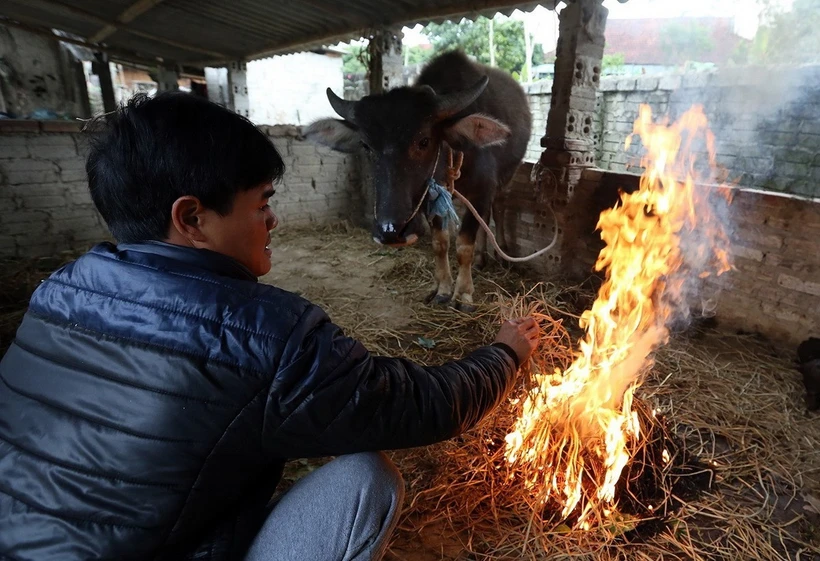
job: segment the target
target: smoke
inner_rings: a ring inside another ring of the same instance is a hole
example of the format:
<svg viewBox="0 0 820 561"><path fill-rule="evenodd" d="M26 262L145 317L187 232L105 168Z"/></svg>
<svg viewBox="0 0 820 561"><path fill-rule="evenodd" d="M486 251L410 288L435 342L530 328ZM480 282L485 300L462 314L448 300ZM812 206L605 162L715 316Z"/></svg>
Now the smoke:
<svg viewBox="0 0 820 561"><path fill-rule="evenodd" d="M749 189L779 192L801 196L820 197L817 154L820 150L820 63L800 66L787 65L728 68L704 74L698 79L684 77L681 87L671 92L664 114L654 117L655 122L666 118L672 123L693 107L702 106L712 137L702 133L684 139L684 144L691 144L691 159L678 175L683 178L687 169L691 169L697 184L696 218L680 234L680 248L685 265L667 281L672 287L665 297L675 312L668 326L673 332L685 330L695 321L713 318L717 313L722 291L731 290L736 271L726 271L719 278L716 274L721 256L731 261L734 246L743 245L750 226L745 224L741 233L736 226L743 221L727 197L727 191ZM643 147L636 141L631 152L634 156L644 151Z"/></svg>

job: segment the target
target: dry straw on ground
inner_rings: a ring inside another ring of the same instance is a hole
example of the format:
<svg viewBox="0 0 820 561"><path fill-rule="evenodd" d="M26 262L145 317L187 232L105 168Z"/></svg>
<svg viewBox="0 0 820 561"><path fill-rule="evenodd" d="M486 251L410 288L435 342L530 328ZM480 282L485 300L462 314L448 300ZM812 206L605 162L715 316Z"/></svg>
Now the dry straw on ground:
<svg viewBox="0 0 820 561"><path fill-rule="evenodd" d="M49 276L54 270L79 256L79 252L67 251L52 257L42 258L0 259L0 356L4 354L13 339L17 329L27 309L31 294L41 281Z"/></svg>

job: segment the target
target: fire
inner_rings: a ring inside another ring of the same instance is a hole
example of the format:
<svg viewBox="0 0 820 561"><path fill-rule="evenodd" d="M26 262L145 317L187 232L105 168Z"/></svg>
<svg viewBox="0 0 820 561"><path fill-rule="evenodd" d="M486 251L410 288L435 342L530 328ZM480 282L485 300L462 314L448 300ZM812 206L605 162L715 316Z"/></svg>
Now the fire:
<svg viewBox="0 0 820 561"><path fill-rule="evenodd" d="M704 142L710 170L714 170L714 140L701 108L692 108L672 125L652 123L650 107L642 106L632 134L639 136L646 151L641 164L645 168L638 191L622 195L619 205L601 214L598 224L605 245L594 268L606 271L605 280L592 307L581 316L581 327L586 331L574 361L565 372L536 372L535 384L525 400L513 431L506 438L506 459L533 492L539 504L558 504L563 519L573 516L575 527L585 529L612 516L617 507L616 487L641 437L641 427L633 403L634 394L653 363L651 352L668 341L668 323L682 312L691 280L729 271L724 230L709 206L707 190L695 188L697 172L695 144Z"/></svg>

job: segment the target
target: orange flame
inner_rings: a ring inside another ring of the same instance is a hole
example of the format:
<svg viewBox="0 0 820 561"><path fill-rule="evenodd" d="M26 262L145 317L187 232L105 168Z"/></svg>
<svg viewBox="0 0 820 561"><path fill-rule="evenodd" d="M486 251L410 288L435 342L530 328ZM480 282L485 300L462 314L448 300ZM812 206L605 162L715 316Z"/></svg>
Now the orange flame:
<svg viewBox="0 0 820 561"><path fill-rule="evenodd" d="M645 170L638 191L622 195L619 205L601 214L598 224L605 247L600 253L595 268L606 271L606 278L591 309L583 313L580 324L586 332L574 361L565 372L535 373L535 385L526 398L513 431L506 438L506 460L518 468L542 505L552 500L562 506L562 518L577 514L576 527L586 528L611 516L617 508L616 486L641 436L637 413L632 408L633 395L653 363L651 352L668 341L668 322L685 310L686 290L691 279L729 271L726 247L727 237L707 200L709 194L695 187L696 159L695 143L704 141L710 170L714 170L714 141L702 109L693 107L674 125L652 124L650 107L642 106L632 134L638 134L647 152L641 162Z"/></svg>

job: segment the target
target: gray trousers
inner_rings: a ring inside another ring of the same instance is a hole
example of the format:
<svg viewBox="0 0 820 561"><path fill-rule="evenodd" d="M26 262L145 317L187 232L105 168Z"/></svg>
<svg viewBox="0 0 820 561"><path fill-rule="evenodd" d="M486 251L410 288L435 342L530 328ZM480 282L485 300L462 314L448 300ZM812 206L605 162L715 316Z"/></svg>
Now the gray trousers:
<svg viewBox="0 0 820 561"><path fill-rule="evenodd" d="M393 464L383 453L369 452L339 457L297 481L280 499L272 509L245 557L245 561L368 561L382 559L398 519L404 494L403 479Z"/></svg>

